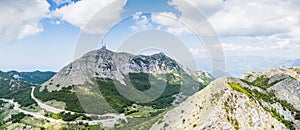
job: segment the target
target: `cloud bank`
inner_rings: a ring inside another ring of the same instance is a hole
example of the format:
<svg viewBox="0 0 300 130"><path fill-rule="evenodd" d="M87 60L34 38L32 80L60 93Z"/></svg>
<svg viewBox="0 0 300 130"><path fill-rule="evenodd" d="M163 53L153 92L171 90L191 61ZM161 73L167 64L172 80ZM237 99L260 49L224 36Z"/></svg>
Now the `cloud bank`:
<svg viewBox="0 0 300 130"><path fill-rule="evenodd" d="M94 34L98 33L102 34L105 33L106 28L102 27L109 24L113 21L120 19L120 14L122 11L127 1L128 0L113 0L115 1L109 0L83 0L75 3L72 3L59 9L55 10L52 14L53 16L69 23L73 25L82 29L83 31ZM95 17L97 17L95 21L90 21L90 19L94 17L99 11L105 11L105 15L97 16ZM113 8L104 8L108 5L109 5L113 3ZM85 25L89 22L89 26Z"/></svg>
<svg viewBox="0 0 300 130"><path fill-rule="evenodd" d="M32 0L28 1L22 0L1 0L0 3L0 37L6 40L6 42L13 42L17 40L21 39L25 37L35 35L44 30L40 22L42 19L46 17L49 10L47 9L51 6L44 0Z"/></svg>

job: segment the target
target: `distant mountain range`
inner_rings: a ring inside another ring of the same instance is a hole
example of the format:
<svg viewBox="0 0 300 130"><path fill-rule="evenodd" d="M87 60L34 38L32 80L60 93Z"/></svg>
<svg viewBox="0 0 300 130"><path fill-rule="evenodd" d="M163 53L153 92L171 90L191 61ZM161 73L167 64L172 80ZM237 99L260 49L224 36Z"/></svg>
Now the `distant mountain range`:
<svg viewBox="0 0 300 130"><path fill-rule="evenodd" d="M240 78L226 77L215 80L209 73L200 71L196 72L190 70L171 58L162 53L150 55L134 55L122 52L115 52L103 48L90 52L64 67L58 73L52 72L20 72L14 71L0 72L0 124L0 128L19 129L23 128L60 129L64 128L77 129L100 129L100 127L110 129L192 129L288 129L293 130L300 129L300 67L282 68L286 65L297 66L300 60L274 59L270 58L252 57L242 60L236 57L228 60L227 65L231 65L237 68L227 71L241 75ZM253 70L263 70L259 72L249 71L243 75L240 73L249 69L241 67L244 64L259 66ZM283 65L276 69L264 70L269 68L270 64ZM11 104L3 102L14 98ZM31 114L24 115L24 111Z"/></svg>
<svg viewBox="0 0 300 130"><path fill-rule="evenodd" d="M31 104L36 103L30 98L31 86L40 84L50 79L55 73L53 72L43 72L39 71L29 72L20 72L14 71L4 72L0 71L0 98L3 98L14 99L22 105L25 106L33 105Z"/></svg>
<svg viewBox="0 0 300 130"><path fill-rule="evenodd" d="M262 72L267 71L274 68L285 68L289 67L300 66L300 59L292 59L276 57L272 57L254 56L227 56L225 57L226 61L226 74L227 76L240 77L240 78L246 73L251 71L258 72ZM204 70L209 72L211 70L210 66L210 61L207 59L197 59L196 62L199 67L200 70Z"/></svg>
<svg viewBox="0 0 300 130"><path fill-rule="evenodd" d="M40 71L28 72L20 72L14 71L10 71L5 73L7 74L7 75L12 78L18 80L24 81L31 84L41 84L45 82L55 75L57 73L49 71L44 72Z"/></svg>

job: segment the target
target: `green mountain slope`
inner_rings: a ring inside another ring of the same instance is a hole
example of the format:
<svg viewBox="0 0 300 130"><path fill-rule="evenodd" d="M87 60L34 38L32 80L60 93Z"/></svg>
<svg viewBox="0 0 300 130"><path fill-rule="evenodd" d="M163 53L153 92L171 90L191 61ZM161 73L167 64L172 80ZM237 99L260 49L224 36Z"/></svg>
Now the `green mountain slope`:
<svg viewBox="0 0 300 130"><path fill-rule="evenodd" d="M120 52L113 52L102 47L100 50L91 51L65 67L61 70L49 80L36 89L34 93L37 98L44 102L54 100L66 103L65 109L68 110L83 113L97 113L101 114L110 113L122 113L132 117L149 117L157 115L161 112L180 103L190 96L202 89L210 82L214 79L206 72L194 72L184 67L176 61L162 53L147 56L143 55L136 55Z"/></svg>
<svg viewBox="0 0 300 130"><path fill-rule="evenodd" d="M31 88L31 84L12 78L6 73L2 72L0 72L0 97L3 98L9 99L13 99L19 103L23 106L28 106L34 103L35 103L33 99L32 100L30 96Z"/></svg>
<svg viewBox="0 0 300 130"><path fill-rule="evenodd" d="M40 71L28 72L22 72L12 71L8 71L10 72L6 72L8 76L9 75L12 79L13 78L17 80L19 80L32 84L41 84L45 82L55 75L57 73L49 71L44 72Z"/></svg>

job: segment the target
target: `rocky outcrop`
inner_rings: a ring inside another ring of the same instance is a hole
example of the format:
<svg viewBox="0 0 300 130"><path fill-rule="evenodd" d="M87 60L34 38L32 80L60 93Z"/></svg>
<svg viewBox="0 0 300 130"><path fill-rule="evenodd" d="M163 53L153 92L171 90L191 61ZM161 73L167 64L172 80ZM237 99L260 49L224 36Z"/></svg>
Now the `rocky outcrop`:
<svg viewBox="0 0 300 130"><path fill-rule="evenodd" d="M163 119L156 122L152 127L152 129L293 129L300 129L300 110L299 106L300 92L300 83L299 79L300 69L298 66L293 68L287 68L273 69L267 72L250 72L246 74L243 79L233 78L225 78L214 81L204 89L189 98L180 105L166 114Z"/></svg>
<svg viewBox="0 0 300 130"><path fill-rule="evenodd" d="M193 129L197 130L202 129L246 129L287 129L286 126L274 118L272 116L269 112L265 111L263 107L255 100L252 99L244 93L234 90L228 83L236 81L238 79L228 78L222 78L224 79L219 79L213 82L208 86L204 89L194 95L190 97L184 102L180 105L174 109L169 111L164 117L153 125L151 129L155 130L162 129L168 129L172 130L181 129Z"/></svg>
<svg viewBox="0 0 300 130"><path fill-rule="evenodd" d="M271 84L270 85L268 89L269 92L274 92L276 96L277 97L290 103L299 110L300 110L300 103L299 105L300 99L300 69L299 67L295 67L293 68L287 68L273 69L267 72L253 73L255 72L248 73L244 76L246 81L247 80L251 82L254 82L255 80L264 78L268 81L267 84Z"/></svg>

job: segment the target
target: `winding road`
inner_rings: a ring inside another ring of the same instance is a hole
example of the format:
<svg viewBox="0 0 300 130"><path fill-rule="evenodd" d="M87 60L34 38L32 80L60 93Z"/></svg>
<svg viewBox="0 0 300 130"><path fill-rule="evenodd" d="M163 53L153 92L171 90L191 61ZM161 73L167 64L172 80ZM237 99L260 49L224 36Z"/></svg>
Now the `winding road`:
<svg viewBox="0 0 300 130"><path fill-rule="evenodd" d="M34 93L35 87L32 87L31 93L31 97L36 103L37 101L38 106L50 112L58 114L56 113L59 113L65 111L65 112L69 112L73 114L75 113L73 112L67 111L59 109L56 108L45 104L37 99L34 95Z"/></svg>
<svg viewBox="0 0 300 130"><path fill-rule="evenodd" d="M102 126L107 127L113 127L118 121L120 119L127 121L126 116L123 114L108 113L106 114L101 115L95 114L88 114L82 113L88 116L107 117L114 117L111 119L94 120L88 121L90 120L82 120L70 121L66 121L55 119L48 117L45 116L37 112L32 112L22 109L20 104L19 103L14 101L15 100L0 98L1 101L7 102L14 105L13 109L19 112L21 112L25 114L30 115L34 117L50 121L51 122L69 124L77 124L80 122L84 123L88 123L89 125L102 124ZM32 87L31 96L31 98L37 102L38 106L45 110L53 113L68 112L72 114L75 114L75 112L59 109L45 104L37 99L34 95L34 91L35 87Z"/></svg>

